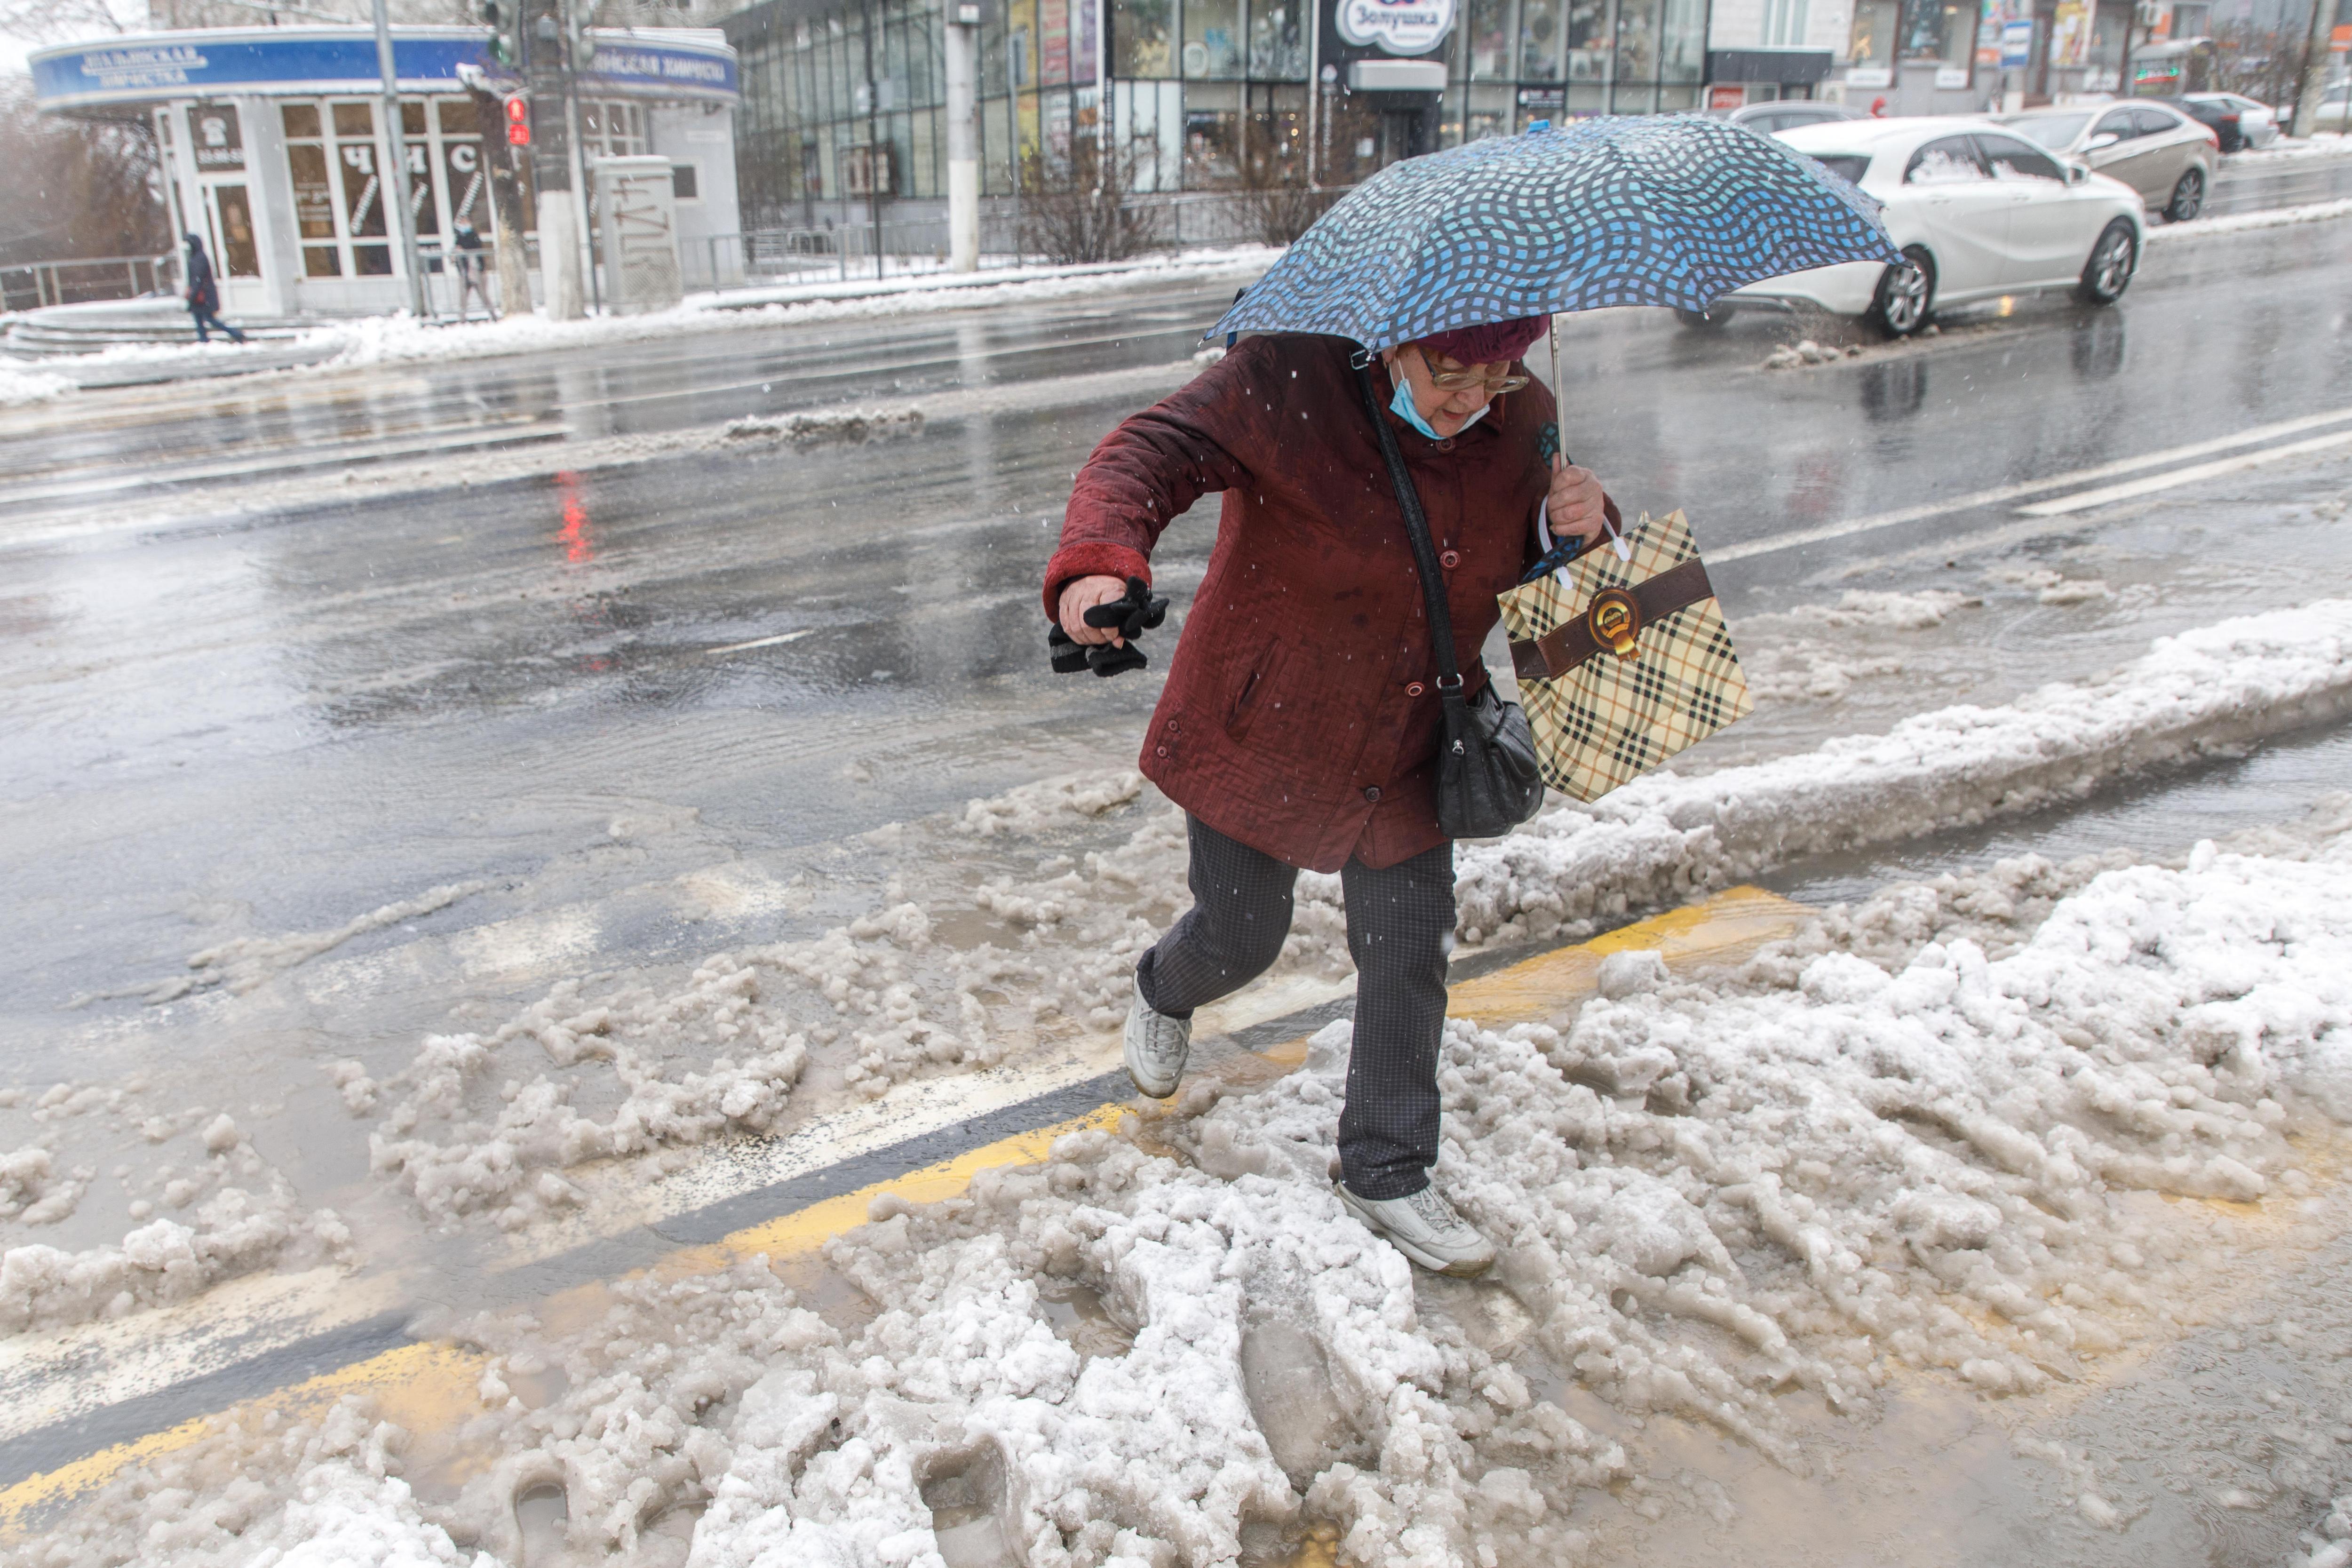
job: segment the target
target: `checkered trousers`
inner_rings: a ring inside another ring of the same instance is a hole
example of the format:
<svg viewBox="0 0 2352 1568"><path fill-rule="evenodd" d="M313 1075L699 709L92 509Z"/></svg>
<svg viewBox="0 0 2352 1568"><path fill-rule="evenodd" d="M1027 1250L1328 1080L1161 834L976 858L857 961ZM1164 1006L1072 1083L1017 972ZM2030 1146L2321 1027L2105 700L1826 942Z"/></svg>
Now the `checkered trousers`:
<svg viewBox="0 0 2352 1568"><path fill-rule="evenodd" d="M1372 1200L1407 1196L1425 1186L1438 1151L1440 1109L1435 1073L1446 1002L1446 961L1456 916L1450 842L1388 868L1374 870L1351 858L1341 869L1349 947L1359 974L1352 1050L1338 1140L1344 1177L1352 1192ZM1137 978L1152 1007L1179 1017L1234 991L1268 969L1279 955L1292 920L1296 869L1189 816L1190 885L1196 902L1140 961Z"/></svg>

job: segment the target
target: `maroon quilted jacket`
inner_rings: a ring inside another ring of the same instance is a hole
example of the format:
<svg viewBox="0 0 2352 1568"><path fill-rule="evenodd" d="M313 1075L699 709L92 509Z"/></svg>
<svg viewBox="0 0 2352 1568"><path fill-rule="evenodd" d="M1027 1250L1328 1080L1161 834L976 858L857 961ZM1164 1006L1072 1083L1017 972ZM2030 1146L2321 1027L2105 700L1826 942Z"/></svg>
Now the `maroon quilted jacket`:
<svg viewBox="0 0 2352 1568"><path fill-rule="evenodd" d="M1110 432L1077 476L1043 591L1049 618L1070 580L1093 574L1149 576L1149 555L1164 526L1208 491L1224 492L1217 541L1181 634L1140 758L1140 769L1179 805L1225 834L1298 868L1329 872L1354 857L1371 868L1390 866L1444 841L1434 810L1433 767L1443 721L1423 595L1402 521L1350 362L1355 344L1332 336L1251 337L1186 386ZM1553 416L1551 395L1538 384L1496 401L1486 417L1455 437L1433 442L1389 415L1445 568L1456 658L1476 690L1478 649L1498 616L1496 599L1533 562L1536 512L1549 486L1537 433ZM1384 409L1393 386L1375 360L1374 386Z"/></svg>

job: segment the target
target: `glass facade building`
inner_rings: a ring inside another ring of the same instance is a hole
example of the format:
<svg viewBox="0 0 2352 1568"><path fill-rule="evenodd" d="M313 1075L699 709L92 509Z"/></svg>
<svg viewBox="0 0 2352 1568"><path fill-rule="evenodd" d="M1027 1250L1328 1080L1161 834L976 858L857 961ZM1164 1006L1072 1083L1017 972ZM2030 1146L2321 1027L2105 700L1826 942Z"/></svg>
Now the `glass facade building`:
<svg viewBox="0 0 2352 1568"><path fill-rule="evenodd" d="M1354 92L1347 71L1334 68L1328 16L1297 0L987 0L981 9L980 109L983 193L1010 195L1017 168L1059 164L1076 138L1105 136L1137 191L1214 191L1304 177L1341 185L1406 153L1518 130L1532 120L1694 110L1703 95L1710 0L1463 0L1446 37L1424 59L1444 69L1442 91ZM830 203L864 202L871 177L893 198L945 198L944 0L764 0L720 24L741 63L738 153L747 225L799 227L848 213ZM1411 135L1396 132L1399 114L1415 117Z"/></svg>

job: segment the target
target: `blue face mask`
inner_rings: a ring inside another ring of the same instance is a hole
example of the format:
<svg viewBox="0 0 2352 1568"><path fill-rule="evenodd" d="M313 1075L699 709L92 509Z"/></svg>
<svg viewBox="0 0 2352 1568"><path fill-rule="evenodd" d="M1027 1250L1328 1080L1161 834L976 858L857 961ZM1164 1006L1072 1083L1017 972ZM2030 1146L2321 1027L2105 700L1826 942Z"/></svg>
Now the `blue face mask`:
<svg viewBox="0 0 2352 1568"><path fill-rule="evenodd" d="M1443 438L1420 414L1414 399L1410 383L1392 363L1390 369L1395 381L1395 392L1391 404L1391 410L1421 434L1433 441ZM1457 435L1476 424L1491 406L1491 402L1465 420Z"/></svg>

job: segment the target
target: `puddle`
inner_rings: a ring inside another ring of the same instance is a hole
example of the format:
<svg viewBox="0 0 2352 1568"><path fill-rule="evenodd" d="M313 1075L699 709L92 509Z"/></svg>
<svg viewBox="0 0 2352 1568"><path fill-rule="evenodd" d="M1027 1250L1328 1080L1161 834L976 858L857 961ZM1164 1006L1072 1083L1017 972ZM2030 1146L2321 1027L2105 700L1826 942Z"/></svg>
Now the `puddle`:
<svg viewBox="0 0 2352 1568"><path fill-rule="evenodd" d="M992 1446L984 1446L968 1455L949 1460L921 1483L921 1497L931 1513L938 1551L947 1568L1018 1568L1019 1562L1005 1536L1000 1518L1004 1500L1004 1481L1001 1456Z"/></svg>
<svg viewBox="0 0 2352 1568"><path fill-rule="evenodd" d="M530 1354L507 1358L500 1369L500 1374L509 1390L528 1410L544 1409L562 1396L570 1386L568 1377L561 1367L548 1363Z"/></svg>
<svg viewBox="0 0 2352 1568"><path fill-rule="evenodd" d="M1244 1325L1238 1357L1244 1395L1274 1457L1296 1490L1303 1493L1316 1476L1341 1460L1365 1461L1365 1447L1332 1388L1332 1373L1321 1347L1315 1338L1283 1316L1255 1316Z"/></svg>
<svg viewBox="0 0 2352 1568"><path fill-rule="evenodd" d="M829 1267L819 1253L801 1253L770 1260L770 1269L793 1292L798 1305L817 1314L846 1342L856 1339L879 1315L880 1306L845 1276Z"/></svg>
<svg viewBox="0 0 2352 1568"><path fill-rule="evenodd" d="M562 1486L544 1484L529 1488L515 1500L514 1510L520 1547L521 1568L547 1568L564 1561L568 1554L564 1537L569 1514L566 1492Z"/></svg>
<svg viewBox="0 0 2352 1568"><path fill-rule="evenodd" d="M1241 1533L1241 1550L1238 1560L1242 1568L1339 1568L1339 1545L1342 1533L1336 1523L1304 1516L1286 1527L1258 1521L1245 1525Z"/></svg>
<svg viewBox="0 0 2352 1568"><path fill-rule="evenodd" d="M1097 1356L1123 1356L1132 1346L1134 1333L1110 1313L1098 1291L1083 1282L1048 1278L1039 1282L1040 1310L1056 1335L1079 1353L1081 1367Z"/></svg>

